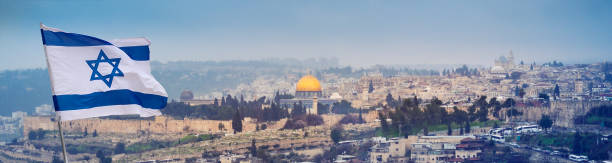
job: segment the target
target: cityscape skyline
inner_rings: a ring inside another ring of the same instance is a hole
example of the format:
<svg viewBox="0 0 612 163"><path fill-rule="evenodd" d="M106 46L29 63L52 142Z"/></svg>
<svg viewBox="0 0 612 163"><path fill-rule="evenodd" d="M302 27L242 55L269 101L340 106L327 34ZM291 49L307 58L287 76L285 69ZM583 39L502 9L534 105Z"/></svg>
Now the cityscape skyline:
<svg viewBox="0 0 612 163"><path fill-rule="evenodd" d="M612 15L612 3L605 1L574 2L542 1L525 4L526 1L471 1L467 2L397 1L386 2L370 1L351 2L341 1L326 3L322 1L304 2L204 2L176 3L169 2L145 3L140 1L122 2L118 5L112 1L96 2L64 1L60 2L38 1L2 1L0 6L0 46L4 50L0 64L0 70L46 67L38 27L40 22L72 32L86 34L109 40L130 37L146 37L151 40L152 61L204 60L249 60L267 58L309 58L332 57L339 58L340 64L360 67L379 64L390 65L417 64L470 64L490 66L490 61L499 56L508 54L511 49L519 61L544 63L555 60L571 64L607 61L612 51L609 45L612 41L612 22L606 20Z"/></svg>
<svg viewBox="0 0 612 163"><path fill-rule="evenodd" d="M460 1L438 0L285 1L273 0L247 1L156 1L0 0L0 154L0 162L48 162L229 163L283 163L287 162L348 163L472 163L507 162L612 162L612 49L612 1L540 0Z"/></svg>

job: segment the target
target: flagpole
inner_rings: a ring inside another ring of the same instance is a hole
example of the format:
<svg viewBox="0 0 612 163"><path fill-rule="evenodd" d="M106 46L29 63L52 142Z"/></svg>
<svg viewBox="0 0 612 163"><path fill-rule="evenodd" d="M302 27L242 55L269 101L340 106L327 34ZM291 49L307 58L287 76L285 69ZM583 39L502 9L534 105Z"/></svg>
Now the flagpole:
<svg viewBox="0 0 612 163"><path fill-rule="evenodd" d="M57 115L58 128L60 136L61 141L62 149L64 160L65 163L68 163L68 161L66 149L64 141L64 137L63 132L61 126L61 116ZM43 39L43 46L45 54L46 61L49 75L50 82L52 86L51 87L52 92L55 92L53 86L53 82L51 72L51 67L49 66L49 62L47 54L48 54L47 49L47 48L44 44L44 37ZM40 21L41 35L43 35L42 33L43 25ZM57 114L57 109L56 111ZM58 108L54 108L56 109Z"/></svg>
<svg viewBox="0 0 612 163"><path fill-rule="evenodd" d="M62 147L64 162L67 163L68 163L68 159L67 155L66 148L64 140L64 137L61 125L61 117L58 116L58 126L60 137Z"/></svg>

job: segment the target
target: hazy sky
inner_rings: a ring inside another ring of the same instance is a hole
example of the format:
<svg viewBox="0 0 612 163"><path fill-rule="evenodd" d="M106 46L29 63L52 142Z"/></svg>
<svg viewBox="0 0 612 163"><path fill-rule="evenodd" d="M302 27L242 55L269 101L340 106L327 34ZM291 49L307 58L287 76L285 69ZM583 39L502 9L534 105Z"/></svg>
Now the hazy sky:
<svg viewBox="0 0 612 163"><path fill-rule="evenodd" d="M139 1L101 0L92 1L0 0L0 70L23 68L46 67L40 35L39 22L70 32L85 34L108 40L112 39L144 36L151 40L151 59L162 61L187 60L208 60L253 59L277 57L284 58L337 57L343 65L362 66L376 64L454 64L460 63L490 65L495 57L513 50L517 58L530 62L543 62L555 59L568 63L593 62L612 59L612 0L579 0L567 1L561 0L493 1L489 0L477 1L361 1L357 0L337 1L318 0L308 1L280 0L274 1Z"/></svg>

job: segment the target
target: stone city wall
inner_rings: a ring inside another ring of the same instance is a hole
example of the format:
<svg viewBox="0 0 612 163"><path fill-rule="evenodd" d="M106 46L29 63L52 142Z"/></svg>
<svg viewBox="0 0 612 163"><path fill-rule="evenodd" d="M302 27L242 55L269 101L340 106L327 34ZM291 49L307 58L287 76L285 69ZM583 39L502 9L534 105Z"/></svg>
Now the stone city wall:
<svg viewBox="0 0 612 163"><path fill-rule="evenodd" d="M135 134L139 132L159 134L186 132L202 133L231 132L232 128L231 120L213 120L191 119L186 118L182 120L177 120L164 116L158 116L151 120L143 120L135 119L125 120L105 119L93 118L63 122L62 123L62 129L67 132L84 132L86 129L89 133L96 131L99 133ZM45 130L57 130L57 122L53 121L52 117L44 116L39 117L24 117L24 134L28 134L32 130L42 129ZM254 131L256 128L255 120L245 117L243 121L243 130L248 131ZM269 129L280 129L287 119L284 119L276 122L262 123L260 124L267 124ZM224 131L219 130L219 124L223 124L224 128Z"/></svg>
<svg viewBox="0 0 612 163"><path fill-rule="evenodd" d="M612 103L605 101L556 101L551 103L550 107L517 107L517 110L524 114L519 119L523 121L536 122L540 120L543 114L548 115L553 119L553 125L563 127L574 127L574 119L576 116L580 116L584 115L588 112L590 108L599 106L604 105L609 105Z"/></svg>
<svg viewBox="0 0 612 163"><path fill-rule="evenodd" d="M90 133L96 131L100 133L136 134L140 132L147 133L161 134L172 133L205 133L232 132L232 127L231 120L214 120L192 119L186 118L182 120L177 120L170 117L162 116L156 116L153 120L137 119L122 120L110 119L91 118L85 119L62 122L62 129L66 132L83 132L86 130ZM53 121L53 117L47 116L32 116L24 118L23 122L24 126L23 131L26 136L30 131L39 129L48 130L57 130L57 122ZM242 122L244 131L256 131L256 119L245 117ZM268 129L281 129L288 119L282 119L275 122L263 122L258 124L266 124ZM335 124L345 115L322 115L325 124ZM363 117L366 122L373 122L376 118L376 112L373 111L368 113L363 113ZM223 124L224 130L219 130L219 124ZM353 115L358 116L358 114Z"/></svg>

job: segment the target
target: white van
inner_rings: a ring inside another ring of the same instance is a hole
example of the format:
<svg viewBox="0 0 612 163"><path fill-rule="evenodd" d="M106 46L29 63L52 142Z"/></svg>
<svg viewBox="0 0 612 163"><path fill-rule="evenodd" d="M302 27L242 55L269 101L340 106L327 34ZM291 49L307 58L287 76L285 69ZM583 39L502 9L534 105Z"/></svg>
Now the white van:
<svg viewBox="0 0 612 163"><path fill-rule="evenodd" d="M577 162L588 161L588 157L586 156L580 155L576 155L570 154L569 157L570 160L577 161Z"/></svg>
<svg viewBox="0 0 612 163"><path fill-rule="evenodd" d="M498 135L491 135L491 140L502 143L505 142L504 136Z"/></svg>

